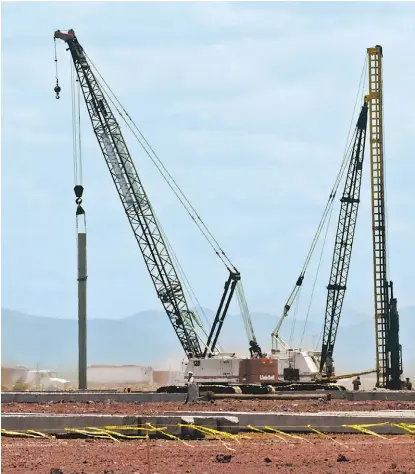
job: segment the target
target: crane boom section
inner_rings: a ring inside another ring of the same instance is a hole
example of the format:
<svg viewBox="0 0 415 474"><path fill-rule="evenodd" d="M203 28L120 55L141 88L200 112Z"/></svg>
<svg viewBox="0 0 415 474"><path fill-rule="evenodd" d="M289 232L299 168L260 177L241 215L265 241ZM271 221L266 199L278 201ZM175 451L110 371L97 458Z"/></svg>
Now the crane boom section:
<svg viewBox="0 0 415 474"><path fill-rule="evenodd" d="M110 172L128 219L140 248L157 293L185 352L188 356L201 357L202 353L198 337L194 328L194 322L192 313L189 309L184 292L166 245L150 202L142 184L116 119L111 110L100 86L93 73L81 46L77 40L73 30L63 33L58 30L54 36L66 42L70 51L94 131Z"/></svg>
<svg viewBox="0 0 415 474"><path fill-rule="evenodd" d="M218 339L221 330L233 295L238 281L240 280L240 274L231 272L228 279L225 284L223 294L213 323L207 341L206 346L203 353L203 357L206 357L214 352Z"/></svg>
<svg viewBox="0 0 415 474"><path fill-rule="evenodd" d="M383 119L382 49L381 46L367 49L368 57L369 78L370 122L371 189L372 193L372 237L375 318L377 386L386 387L388 381L389 365L387 350L388 317L389 303L389 291L387 265L387 253L385 199L384 166Z"/></svg>
<svg viewBox="0 0 415 474"><path fill-rule="evenodd" d="M324 366L332 356L339 322L346 290L358 211L360 200L360 195L366 135L368 112L368 106L366 101L362 108L357 122L354 142L352 152L342 196L334 249L326 303L325 319L320 364L320 373Z"/></svg>
<svg viewBox="0 0 415 474"><path fill-rule="evenodd" d="M272 349L276 350L279 343L288 349L288 345L280 338L279 334L282 324L284 320L288 315L288 313L300 290L304 279L305 269L304 268L296 283L296 284L289 297L284 307L283 313L277 324L277 325L271 335L272 342Z"/></svg>

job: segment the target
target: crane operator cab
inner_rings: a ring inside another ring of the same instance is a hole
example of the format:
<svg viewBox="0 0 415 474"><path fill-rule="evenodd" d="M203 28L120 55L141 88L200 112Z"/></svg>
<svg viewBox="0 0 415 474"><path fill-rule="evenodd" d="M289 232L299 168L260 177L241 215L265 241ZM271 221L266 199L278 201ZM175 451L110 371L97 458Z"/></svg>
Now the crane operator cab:
<svg viewBox="0 0 415 474"><path fill-rule="evenodd" d="M252 340L249 343L250 348L249 346L250 357L253 358L257 358L261 356L261 349L257 342Z"/></svg>

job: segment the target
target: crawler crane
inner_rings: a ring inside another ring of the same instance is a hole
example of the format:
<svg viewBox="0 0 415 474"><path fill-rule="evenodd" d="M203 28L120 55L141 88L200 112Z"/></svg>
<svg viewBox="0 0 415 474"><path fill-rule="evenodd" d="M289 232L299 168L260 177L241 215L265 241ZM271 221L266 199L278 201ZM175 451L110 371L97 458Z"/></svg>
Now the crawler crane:
<svg viewBox="0 0 415 474"><path fill-rule="evenodd" d="M360 114L361 130L356 152L356 156L360 155L362 159L357 161L353 170L350 165L345 188L351 192L342 198L342 207L340 214L327 299L325 321L320 363L320 373L324 368L328 380L334 375L333 358L333 350L346 287L359 202L361 178L366 134L367 111L369 107L371 188L372 202L372 235L375 315L377 387L392 389L401 389L400 377L402 369L401 347L399 343L399 318L396 299L393 295L393 283L388 281L387 268L387 257L386 206L384 177L383 120L382 46L367 49L368 58L369 92L365 97L364 117Z"/></svg>
<svg viewBox="0 0 415 474"><path fill-rule="evenodd" d="M393 283L388 281L387 271L386 216L383 152L383 95L382 72L382 46L367 49L369 76L369 92L366 96L357 122L352 152L342 197L332 262L326 305L321 352L304 351L292 349L278 336L280 328L299 292L304 279L305 273L319 235L328 215L329 206L336 193L336 184L333 189L302 271L284 308L283 314L276 328L272 334L273 354L280 360L286 354L287 366L284 370L284 379L299 381L304 373L313 379L332 381L341 378L334 375L333 354L337 331L346 290L359 204L368 117L369 111L372 212L372 228L376 341L376 361L377 387L392 389L401 389L402 364L401 347L399 343L399 317L397 309L397 301L393 294ZM282 351L277 349L282 346Z"/></svg>
<svg viewBox="0 0 415 474"><path fill-rule="evenodd" d="M400 377L402 369L401 347L399 341L399 317L397 309L397 301L393 294L393 283L388 281L387 266L387 245L385 183L384 184L383 115L382 50L382 46L367 49L368 58L369 92L365 97L364 117L360 116L362 130L357 147L362 160L357 161L355 169L349 168L345 189L349 188L350 194L342 197L342 208L340 215L327 299L325 323L320 363L320 373L324 368L328 379L333 375L333 350L345 292L358 209L363 157L364 153L367 117L367 108L369 108L371 189L372 201L372 236L374 285L377 387L391 389L401 389Z"/></svg>
<svg viewBox="0 0 415 474"><path fill-rule="evenodd" d="M249 392L251 385L265 385L270 381L276 380L276 361L263 359L261 349L256 340L243 289L240 274L230 261L189 202L163 165L163 169L171 179L169 185L174 189L172 183L176 185L176 193L181 193L180 200L229 272L224 291L212 326L205 344L195 328L204 329L196 315L188 305L182 283L172 257L172 252L144 189L116 119L109 105L108 101L115 102L104 93L104 88L91 68L92 63L77 39L74 30L63 32L57 30L54 35L54 39L60 39L65 42L71 55L79 84L95 134L121 201L153 282L156 292L173 327L188 360L187 369L192 368L195 379L214 389L224 390L224 386L235 385ZM233 354L218 353L218 339L233 296L236 292L249 339L251 355L255 353L258 358L238 358ZM59 99L60 88L57 77L55 91ZM154 152L137 128L141 137L148 146L145 150ZM55 40L55 62L57 60ZM101 80L109 87L98 72Z"/></svg>

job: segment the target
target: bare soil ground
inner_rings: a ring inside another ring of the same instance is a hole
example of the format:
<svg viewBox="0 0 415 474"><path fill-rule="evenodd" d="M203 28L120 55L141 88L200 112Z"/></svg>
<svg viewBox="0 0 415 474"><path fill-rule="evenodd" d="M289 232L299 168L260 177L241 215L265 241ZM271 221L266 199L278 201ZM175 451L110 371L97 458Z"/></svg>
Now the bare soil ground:
<svg viewBox="0 0 415 474"><path fill-rule="evenodd" d="M385 439L367 435L337 435L330 438L316 435L302 435L302 439L285 438L285 441L268 435L249 434L249 439L224 443L216 440L208 441L175 441L153 440L148 444L143 440L123 441L119 442L99 439L54 440L2 438L2 473L7 474L26 474L30 473L49 474L215 474L268 474L274 472L288 474L415 474L415 437L410 435L390 436ZM219 462L217 455L230 456L229 462Z"/></svg>
<svg viewBox="0 0 415 474"><path fill-rule="evenodd" d="M152 414L173 411L216 411L220 412L235 411L243 411L264 412L273 411L296 412L343 411L401 410L415 410L415 402L381 401L367 401L357 402L341 400L333 400L326 402L311 400L307 401L303 400L294 401L286 400L277 401L273 400L218 400L214 404L205 402L194 404L186 404L173 402L157 403L133 403L99 402L76 403L70 402L48 403L43 404L21 403L1 403L1 412L30 413L89 413L116 414Z"/></svg>

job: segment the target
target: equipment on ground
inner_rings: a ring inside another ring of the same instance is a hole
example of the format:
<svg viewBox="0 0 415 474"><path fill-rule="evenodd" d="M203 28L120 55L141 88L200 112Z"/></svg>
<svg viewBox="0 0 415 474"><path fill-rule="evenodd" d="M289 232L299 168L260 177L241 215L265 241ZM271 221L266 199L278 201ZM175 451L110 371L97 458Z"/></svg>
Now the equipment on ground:
<svg viewBox="0 0 415 474"><path fill-rule="evenodd" d="M95 67L78 41L73 29L66 32L56 31L53 38L63 40L67 45L73 61L78 83L83 95L95 134L128 219L144 259L159 298L189 361L188 365L193 369L195 380L207 383L244 383L245 378L248 382L262 383L277 380L268 373L271 368L274 375L276 362L272 361L261 364L264 360L262 351L257 342L241 281L241 275L226 255L183 193L115 96L115 100L123 110L123 114L105 90L104 84L113 93L100 74L95 75L91 66ZM111 102L130 128L134 127L137 132L136 137L148 155L153 159L157 159L163 170L158 169L227 269L229 273L213 324L205 342L198 332L204 332L202 323L188 304L179 274L180 265L173 261L174 254L160 225L139 176L126 144L119 125L108 103ZM237 296L249 340L249 350L257 359L241 359L231 355L221 354L218 349L218 339L233 296L236 291ZM57 77L55 91L58 97L60 90ZM235 371L239 376L234 377ZM129 119L130 125L124 116Z"/></svg>

